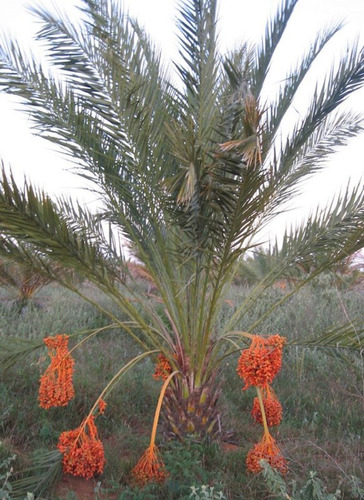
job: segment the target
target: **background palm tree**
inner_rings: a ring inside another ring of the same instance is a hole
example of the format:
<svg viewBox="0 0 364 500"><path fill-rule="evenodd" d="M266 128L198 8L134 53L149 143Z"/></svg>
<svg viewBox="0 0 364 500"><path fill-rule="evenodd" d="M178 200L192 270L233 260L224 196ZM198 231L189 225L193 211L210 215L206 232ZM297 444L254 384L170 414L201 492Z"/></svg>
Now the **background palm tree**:
<svg viewBox="0 0 364 500"><path fill-rule="evenodd" d="M281 259L285 260L285 247L281 241L278 247L277 241L274 246L257 248L243 259L239 261L239 266L234 279L234 283L249 286L255 285L263 280L269 273L273 272ZM359 251L335 263L331 266L327 266L326 273L330 274L333 282L338 286L343 287L349 287L360 284L363 280L362 263L362 253ZM321 263L320 258L320 254L311 254L311 260L306 259L302 266L298 259L295 266L291 265L275 284L276 287L285 289L301 280L306 280L307 276L312 274Z"/></svg>
<svg viewBox="0 0 364 500"><path fill-rule="evenodd" d="M43 287L50 282L50 279L29 267L22 264L15 263L11 260L2 259L0 262L0 286L6 289L9 295L10 300L14 300L14 305L18 308L19 312L23 311L34 298L37 292Z"/></svg>
<svg viewBox="0 0 364 500"><path fill-rule="evenodd" d="M65 199L52 200L28 184L20 189L9 174L3 173L0 194L0 228L4 236L26 244L34 267L81 295L81 291L68 279L48 266L49 259L82 275L111 297L120 312L120 316L93 303L139 345L143 352L160 351L179 374L174 378L165 398L166 431L175 435L218 436L221 432L219 409L219 369L222 359L240 346L242 337L236 331L257 297L287 272L290 267L310 261L314 253L319 265L248 328L251 332L260 333L259 324L294 291L332 265L361 248L364 242L364 196L360 186L339 196L328 209L316 213L300 227L285 235L283 255L219 329L217 319L241 256L260 242L257 235L297 192L300 181L320 170L330 154L362 130L362 118L340 108L346 98L362 86L364 79L363 53L353 46L313 95L305 116L292 126L289 134L281 139L282 125L314 61L340 28L336 26L320 34L271 99L262 99L275 54L298 0L283 0L257 48L245 44L225 57L218 54L216 26L217 0L183 0L177 21L181 62L175 64L177 76L170 79L152 42L136 21L125 16L116 2L105 0L84 0L81 26L41 8L31 8L42 24L38 37L50 56L47 69L25 54L13 40L1 47L0 81L4 91L21 97L33 120L37 133L61 146L70 157L78 174L92 181L103 205L96 215ZM134 258L143 265L159 293L159 301L151 301L134 280L112 234L119 234L131 246ZM348 348L361 346L361 339L351 326L339 331ZM322 345L337 345L338 333L326 332ZM118 280L121 270L129 279ZM107 222L114 231L105 232Z"/></svg>
<svg viewBox="0 0 364 500"><path fill-rule="evenodd" d="M48 272L43 272L33 266L34 259L37 253L32 246L28 248L27 244L18 243L10 238L2 237L0 240L0 286L5 289L10 300L13 300L15 305L19 312L23 312L30 303L40 305L35 300L37 294L43 287L52 282L52 275L60 274L64 272L63 268L60 265L49 260L47 264ZM72 273L68 273L67 279L71 281L76 285L80 280ZM42 262L46 263L42 254Z"/></svg>

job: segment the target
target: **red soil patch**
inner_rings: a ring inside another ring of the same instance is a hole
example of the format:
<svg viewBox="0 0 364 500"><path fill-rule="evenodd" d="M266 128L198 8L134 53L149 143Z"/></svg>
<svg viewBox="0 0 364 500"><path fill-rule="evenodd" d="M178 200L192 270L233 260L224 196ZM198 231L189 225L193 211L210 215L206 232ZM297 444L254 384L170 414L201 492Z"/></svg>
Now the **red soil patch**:
<svg viewBox="0 0 364 500"><path fill-rule="evenodd" d="M235 444L231 443L222 443L222 448L224 452L226 452L237 451L239 448L239 446Z"/></svg>
<svg viewBox="0 0 364 500"><path fill-rule="evenodd" d="M87 480L69 475L64 475L61 479L56 488L56 495L61 499L66 499L67 495L70 491L74 492L77 496L78 500L95 500L95 489L97 489L97 485L98 481L94 479ZM107 500L115 500L117 496L108 494L104 494L98 490L98 494L97 498Z"/></svg>
<svg viewBox="0 0 364 500"><path fill-rule="evenodd" d="M76 492L78 500L89 500L94 499L94 491L97 484L96 480L86 480L67 475L62 477L56 488L56 494L62 498L66 498L68 492L71 491Z"/></svg>

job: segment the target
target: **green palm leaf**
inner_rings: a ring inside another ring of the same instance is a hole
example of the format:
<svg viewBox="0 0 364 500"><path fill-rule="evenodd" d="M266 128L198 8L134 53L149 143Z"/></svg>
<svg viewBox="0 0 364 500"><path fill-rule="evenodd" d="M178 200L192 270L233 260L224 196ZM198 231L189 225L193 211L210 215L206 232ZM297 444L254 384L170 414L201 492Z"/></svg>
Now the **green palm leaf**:
<svg viewBox="0 0 364 500"><path fill-rule="evenodd" d="M332 349L335 351L348 351L355 350L359 351L363 348L364 342L364 330L360 324L360 323L354 321L342 326L330 328L329 330L322 332L318 335L306 336L302 335L299 339L291 342L290 345L302 347L319 348Z"/></svg>
<svg viewBox="0 0 364 500"><path fill-rule="evenodd" d="M258 48L256 57L257 61L252 72L252 87L254 95L259 95L263 86L264 82L269 71L272 59L276 49L284 33L289 20L293 12L298 0L284 0L278 8L275 16L267 25L264 38Z"/></svg>
<svg viewBox="0 0 364 500"><path fill-rule="evenodd" d="M32 465L27 469L23 471L24 477L15 480L11 482L11 498L14 500L24 500L28 492L32 492L36 497L41 498L44 493L48 494L50 488L61 478L62 472L62 454L57 450L53 451L41 451L34 457Z"/></svg>
<svg viewBox="0 0 364 500"><path fill-rule="evenodd" d="M0 336L0 345L1 349L0 360L0 370L6 370L17 363L21 358L30 354L36 350L44 346L43 341L23 339L18 337L8 337Z"/></svg>

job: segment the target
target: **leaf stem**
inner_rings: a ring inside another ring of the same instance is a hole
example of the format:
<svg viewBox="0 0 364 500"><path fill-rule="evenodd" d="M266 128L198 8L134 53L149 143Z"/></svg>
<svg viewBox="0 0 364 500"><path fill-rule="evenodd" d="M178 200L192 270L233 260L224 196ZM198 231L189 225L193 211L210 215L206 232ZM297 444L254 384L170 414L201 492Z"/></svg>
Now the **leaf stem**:
<svg viewBox="0 0 364 500"><path fill-rule="evenodd" d="M150 450L154 447L157 428L161 409L165 392L171 380L179 371L177 370L173 372L172 372L164 382L159 397L155 413L152 430L150 444Z"/></svg>
<svg viewBox="0 0 364 500"><path fill-rule="evenodd" d="M265 410L262 396L262 392L260 387L256 387L258 399L262 416L263 426L265 435L268 436L270 435L267 422Z"/></svg>

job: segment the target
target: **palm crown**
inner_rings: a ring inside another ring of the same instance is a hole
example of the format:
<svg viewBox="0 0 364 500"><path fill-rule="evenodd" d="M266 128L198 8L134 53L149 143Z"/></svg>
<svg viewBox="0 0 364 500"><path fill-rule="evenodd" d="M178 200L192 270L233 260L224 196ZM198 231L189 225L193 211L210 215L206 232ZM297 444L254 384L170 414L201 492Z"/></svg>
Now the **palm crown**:
<svg viewBox="0 0 364 500"><path fill-rule="evenodd" d="M173 381L165 406L170 432L182 436L188 433L216 435L219 431L217 402L219 394L217 375L222 357L236 349L236 342L223 349L223 340L243 338L236 330L256 298L274 282L316 256L317 266L297 287L363 246L364 238L363 192L359 187L338 197L328 210L315 213L305 224L285 236L277 263L233 314L217 327L217 318L240 258L258 242L256 234L280 212L284 203L296 193L300 181L318 171L327 157L349 137L362 131L361 118L339 108L348 96L362 86L364 79L363 53L354 47L314 94L305 115L282 140L280 129L313 63L338 30L337 26L320 34L311 48L287 77L274 98L267 100L262 98L274 55L298 0L284 0L268 26L260 46L250 47L246 44L224 58L218 52L216 30L217 0L184 0L179 7L178 27L181 62L176 64L177 84L168 79L158 51L138 23L124 15L117 4L107 0L83 0L83 23L76 29L70 20L41 9L32 9L43 23L37 38L46 46L51 69L45 70L33 58L28 59L14 42L2 45L0 81L4 90L22 98L40 135L61 146L76 166L77 172L91 181L104 204L96 215L67 200L52 200L28 184L21 189L4 172L0 192L0 229L9 241L2 240L1 253L9 256L11 241L26 242L26 256L37 269L82 294L69 278L49 265L49 259L82 274L113 299L122 315L103 309L115 325L133 337L144 352L161 352L180 376ZM150 300L134 281L112 237L105 232L105 222L120 233L150 275L161 297L157 303ZM341 331L341 340L353 348L361 341L346 328ZM282 299L248 329L259 333L260 322L278 306ZM325 344L337 343L337 330L334 339L326 331ZM121 270L130 277L124 281L117 280ZM204 407L204 411L191 415L191 408Z"/></svg>

